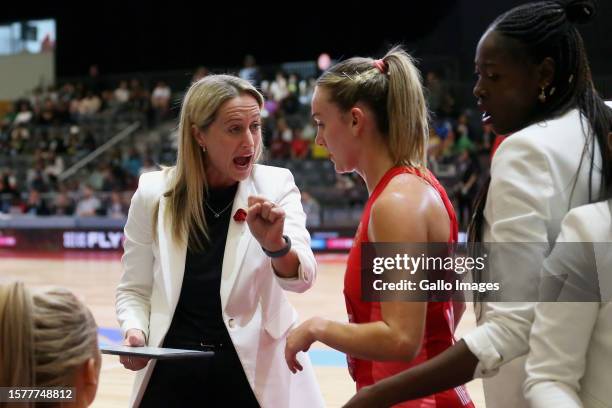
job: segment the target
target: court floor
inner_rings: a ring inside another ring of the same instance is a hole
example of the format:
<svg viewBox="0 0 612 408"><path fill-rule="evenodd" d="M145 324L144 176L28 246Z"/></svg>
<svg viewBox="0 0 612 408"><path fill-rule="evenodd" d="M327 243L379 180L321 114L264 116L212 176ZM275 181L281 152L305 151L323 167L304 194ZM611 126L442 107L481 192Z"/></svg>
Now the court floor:
<svg viewBox="0 0 612 408"><path fill-rule="evenodd" d="M34 287L57 285L70 289L80 297L92 311L100 328L100 343L116 343L121 340L114 312L114 291L121 275L121 264L117 255L95 254L14 254L0 253L0 282L15 279L19 279ZM299 312L301 320L317 315L340 321L346 321L342 288L344 257L335 255L330 256L324 255L317 258L320 266L317 281L312 289L302 294L288 293L289 299ZM347 371L344 355L316 342L312 347L310 354L327 407L341 407L355 392L354 384ZM134 375L131 371L125 370L114 356L103 356L103 360L99 390L93 408L127 407ZM468 384L468 391L477 407L485 407L481 381L475 380ZM457 331L457 338L474 326L474 315L469 304L468 309Z"/></svg>

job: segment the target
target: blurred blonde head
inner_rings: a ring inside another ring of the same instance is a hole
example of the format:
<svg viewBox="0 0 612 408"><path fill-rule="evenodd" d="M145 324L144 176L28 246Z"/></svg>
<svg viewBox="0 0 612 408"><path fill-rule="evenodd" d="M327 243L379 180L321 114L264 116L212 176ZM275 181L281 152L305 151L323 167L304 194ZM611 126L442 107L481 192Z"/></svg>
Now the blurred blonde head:
<svg viewBox="0 0 612 408"><path fill-rule="evenodd" d="M85 364L85 369L94 370L96 386L100 365L100 358L97 339L97 326L91 312L71 292L60 288L32 291L26 288L22 282L0 285L0 387L28 387L75 386L75 377ZM23 408L31 405L21 403L16 405ZM95 387L91 399L95 396Z"/></svg>

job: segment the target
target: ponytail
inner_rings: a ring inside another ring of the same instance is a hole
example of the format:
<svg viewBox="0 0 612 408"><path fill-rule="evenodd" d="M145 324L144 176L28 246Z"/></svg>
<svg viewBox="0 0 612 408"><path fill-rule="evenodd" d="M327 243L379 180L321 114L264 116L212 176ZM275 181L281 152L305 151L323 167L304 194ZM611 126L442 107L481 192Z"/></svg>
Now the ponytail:
<svg viewBox="0 0 612 408"><path fill-rule="evenodd" d="M330 98L342 111L346 112L360 102L368 106L374 114L378 131L382 134L395 166L408 166L421 169L426 169L426 148L429 136L428 121L428 113L419 72L414 63L413 58L400 47L396 46L387 52L383 59L377 60L370 58L354 57L333 66L317 80L317 86L323 87L328 91Z"/></svg>

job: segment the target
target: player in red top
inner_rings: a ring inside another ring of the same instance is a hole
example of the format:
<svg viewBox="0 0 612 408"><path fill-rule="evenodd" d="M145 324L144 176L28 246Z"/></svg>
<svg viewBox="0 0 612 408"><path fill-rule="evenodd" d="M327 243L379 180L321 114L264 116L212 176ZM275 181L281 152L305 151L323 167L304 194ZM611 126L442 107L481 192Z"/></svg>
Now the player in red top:
<svg viewBox="0 0 612 408"><path fill-rule="evenodd" d="M404 243L455 242L457 238L457 223L454 211L443 188L426 168L426 148L428 132L428 116L419 73L408 54L397 46L389 51L383 59L351 58L332 67L318 79L312 103L312 115L318 127L316 142L328 149L337 172L342 173L356 171L364 180L370 194L349 256L345 279L344 292L350 323L341 323L316 317L306 321L289 334L285 352L288 365L293 372L302 369L295 355L318 340L348 355L350 372L359 389L425 361L453 345L454 328L463 310L454 310L452 302L365 302L361 300L360 252L363 242L400 242ZM464 388L461 386L432 396L398 405L402 407L474 407Z"/></svg>

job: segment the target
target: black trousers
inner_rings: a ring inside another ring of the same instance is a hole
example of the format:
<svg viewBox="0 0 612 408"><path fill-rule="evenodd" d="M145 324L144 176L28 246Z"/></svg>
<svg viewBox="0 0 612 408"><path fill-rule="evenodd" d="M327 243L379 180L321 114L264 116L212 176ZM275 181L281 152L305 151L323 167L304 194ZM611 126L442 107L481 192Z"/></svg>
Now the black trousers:
<svg viewBox="0 0 612 408"><path fill-rule="evenodd" d="M167 407L259 407L258 403L247 379L238 356L231 342L215 346L214 350L215 354L213 358L202 358L171 360L161 360L157 362L141 402L140 408ZM198 345L173 342L164 342L165 347L193 349L202 349Z"/></svg>

